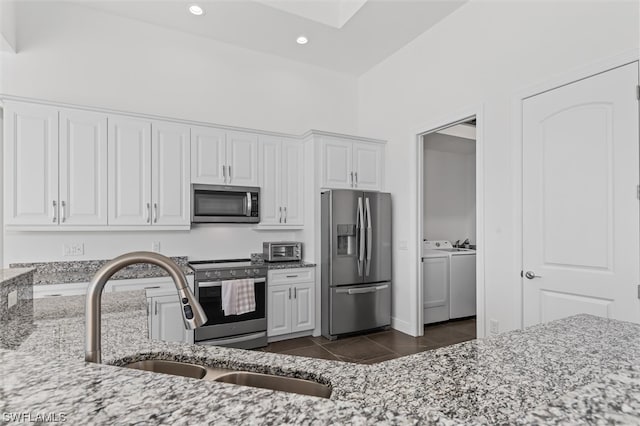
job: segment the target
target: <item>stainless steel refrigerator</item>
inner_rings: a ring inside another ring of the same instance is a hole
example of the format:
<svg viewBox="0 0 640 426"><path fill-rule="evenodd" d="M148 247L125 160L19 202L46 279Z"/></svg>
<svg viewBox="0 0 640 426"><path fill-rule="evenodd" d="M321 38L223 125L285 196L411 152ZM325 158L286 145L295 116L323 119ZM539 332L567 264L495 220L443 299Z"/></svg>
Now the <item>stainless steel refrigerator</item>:
<svg viewBox="0 0 640 426"><path fill-rule="evenodd" d="M389 193L355 191L351 190L331 190L321 193L321 252L322 335L329 339L336 339L339 335L390 326L391 299L391 198Z"/></svg>

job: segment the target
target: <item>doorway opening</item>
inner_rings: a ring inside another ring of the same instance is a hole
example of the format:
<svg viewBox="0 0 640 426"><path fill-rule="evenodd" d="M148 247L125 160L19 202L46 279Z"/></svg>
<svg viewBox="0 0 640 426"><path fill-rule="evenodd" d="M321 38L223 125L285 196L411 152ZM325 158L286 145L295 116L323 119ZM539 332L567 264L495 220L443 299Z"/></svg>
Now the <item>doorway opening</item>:
<svg viewBox="0 0 640 426"><path fill-rule="evenodd" d="M481 258L479 240L481 236L478 193L481 186L479 164L480 151L476 114L418 133L418 235L420 244L418 250L418 323L424 336L428 338L432 334L450 333L450 343L454 344L467 339L461 339L456 333L456 324L464 324L466 330L473 329L472 338L483 337L483 291L478 289L483 285L478 259Z"/></svg>

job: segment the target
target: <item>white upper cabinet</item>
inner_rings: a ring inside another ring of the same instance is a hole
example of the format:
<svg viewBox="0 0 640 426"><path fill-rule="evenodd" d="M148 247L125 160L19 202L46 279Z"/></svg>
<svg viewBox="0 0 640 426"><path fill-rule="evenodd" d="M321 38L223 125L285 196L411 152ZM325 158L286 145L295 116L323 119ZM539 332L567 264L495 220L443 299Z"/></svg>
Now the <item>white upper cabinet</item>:
<svg viewBox="0 0 640 426"><path fill-rule="evenodd" d="M300 141L284 139L282 143L282 180L281 203L283 207L283 223L286 225L303 225L304 219L304 145Z"/></svg>
<svg viewBox="0 0 640 426"><path fill-rule="evenodd" d="M138 226L158 225L173 226L188 226L190 222L190 151L191 145L189 127L166 122L140 120L119 116L109 116L109 225Z"/></svg>
<svg viewBox="0 0 640 426"><path fill-rule="evenodd" d="M227 183L232 185L245 186L258 186L258 138L256 134L241 132L227 132Z"/></svg>
<svg viewBox="0 0 640 426"><path fill-rule="evenodd" d="M304 193L304 176L303 172L304 162L304 146L301 142L280 137L266 136L259 136L259 170L261 193L260 197L261 219L261 225L289 227L303 225Z"/></svg>
<svg viewBox="0 0 640 426"><path fill-rule="evenodd" d="M344 189L382 190L384 177L384 154L385 144L377 142L367 142L359 140L351 140L346 137L321 136L320 140L321 172L321 186L325 188Z"/></svg>
<svg viewBox="0 0 640 426"><path fill-rule="evenodd" d="M107 116L99 113L75 110L60 110L59 168L59 221L60 225L107 225L108 207L108 201L107 182L108 178L107 163Z"/></svg>
<svg viewBox="0 0 640 426"><path fill-rule="evenodd" d="M281 138L265 136L260 136L259 143L259 182L261 190L260 197L260 223L263 224L273 225L281 222L281 213L282 209L281 198L282 187L281 182L281 156L282 149Z"/></svg>
<svg viewBox="0 0 640 426"><path fill-rule="evenodd" d="M382 181L384 168L383 161L384 145L371 143L353 142L353 153L354 187L359 189L368 190L380 190L384 186Z"/></svg>
<svg viewBox="0 0 640 426"><path fill-rule="evenodd" d="M191 127L191 177L192 183L207 184L225 184L226 176L226 131L208 127Z"/></svg>
<svg viewBox="0 0 640 426"><path fill-rule="evenodd" d="M190 225L190 217L190 131L188 127L176 124L159 122L153 122L152 151L152 197L153 201L152 210L152 220L154 225Z"/></svg>
<svg viewBox="0 0 640 426"><path fill-rule="evenodd" d="M6 200L6 225L63 226L103 226L107 224L107 115L87 111L59 109L46 106L16 103L9 103L6 108L5 147L7 193Z"/></svg>
<svg viewBox="0 0 640 426"><path fill-rule="evenodd" d="M109 225L150 225L151 218L151 123L148 121L119 116L109 116L108 148L109 152Z"/></svg>
<svg viewBox="0 0 640 426"><path fill-rule="evenodd" d="M6 193L5 200L5 223L9 225L57 225L58 221L58 110L49 107L18 103L6 103L4 108L5 182Z"/></svg>
<svg viewBox="0 0 640 426"><path fill-rule="evenodd" d="M352 188L353 177L352 160L352 142L335 139L322 139L321 146L321 160L322 174L323 178L322 183L323 187L339 189Z"/></svg>
<svg viewBox="0 0 640 426"><path fill-rule="evenodd" d="M199 184L216 184L246 186L258 186L258 136L252 133L229 131L206 127L192 127L192 150L191 163L192 167L191 182Z"/></svg>

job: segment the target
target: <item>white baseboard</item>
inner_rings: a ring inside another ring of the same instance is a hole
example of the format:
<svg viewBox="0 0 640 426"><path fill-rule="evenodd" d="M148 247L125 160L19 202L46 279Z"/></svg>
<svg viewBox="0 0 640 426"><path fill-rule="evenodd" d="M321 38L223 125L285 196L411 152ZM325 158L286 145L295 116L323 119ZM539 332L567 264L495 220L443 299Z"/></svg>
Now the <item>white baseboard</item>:
<svg viewBox="0 0 640 426"><path fill-rule="evenodd" d="M416 336L414 328L412 324L406 321L401 320L395 317L391 317L391 327L396 330L409 335L411 336L418 337Z"/></svg>

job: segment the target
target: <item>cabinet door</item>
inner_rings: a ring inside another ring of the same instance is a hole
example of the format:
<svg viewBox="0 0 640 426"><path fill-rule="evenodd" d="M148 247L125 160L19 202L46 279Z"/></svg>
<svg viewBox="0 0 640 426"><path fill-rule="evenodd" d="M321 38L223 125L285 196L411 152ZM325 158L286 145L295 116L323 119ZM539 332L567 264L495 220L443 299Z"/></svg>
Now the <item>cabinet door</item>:
<svg viewBox="0 0 640 426"><path fill-rule="evenodd" d="M353 142L353 153L354 187L359 189L374 190L381 190L383 185L384 166L383 161L384 145L372 143Z"/></svg>
<svg viewBox="0 0 640 426"><path fill-rule="evenodd" d="M339 189L342 188L352 188L353 177L352 162L352 142L331 138L323 138L321 142L322 187Z"/></svg>
<svg viewBox="0 0 640 426"><path fill-rule="evenodd" d="M290 333L291 331L291 286L287 285L280 285L276 286L268 286L268 293L267 318L268 325L267 336L275 336Z"/></svg>
<svg viewBox="0 0 640 426"><path fill-rule="evenodd" d="M260 206L261 224L278 224L282 222L281 183L281 179L282 175L281 170L281 139L267 136L263 137L261 136L259 140L259 174L260 178L259 183L261 189L260 198Z"/></svg>
<svg viewBox="0 0 640 426"><path fill-rule="evenodd" d="M225 131L219 129L206 127L191 127L191 177L192 183L205 184L225 184L225 177L223 168L226 164L225 160L226 152L226 135Z"/></svg>
<svg viewBox="0 0 640 426"><path fill-rule="evenodd" d="M6 197L5 223L9 225L58 225L58 111L49 107L6 102L4 112L5 124L4 128Z"/></svg>
<svg viewBox="0 0 640 426"><path fill-rule="evenodd" d="M151 339L173 342L186 342L186 333L182 316L182 306L177 296L172 295L170 296L161 296L151 298Z"/></svg>
<svg viewBox="0 0 640 426"><path fill-rule="evenodd" d="M284 140L282 144L282 190L281 203L283 207L283 223L290 225L303 225L304 210L304 145L298 141L292 140Z"/></svg>
<svg viewBox="0 0 640 426"><path fill-rule="evenodd" d="M249 133L239 132L227 132L226 165L227 163L227 183L232 185L245 186L258 186L258 140L257 135Z"/></svg>
<svg viewBox="0 0 640 426"><path fill-rule="evenodd" d="M151 218L151 122L118 116L109 116L108 150L109 163L108 167L109 175L108 201L109 217L108 221L110 225L150 225Z"/></svg>
<svg viewBox="0 0 640 426"><path fill-rule="evenodd" d="M293 285L294 295L291 307L292 312L291 325L291 332L296 332L313 329L315 326L315 284L312 282L308 283L301 283Z"/></svg>
<svg viewBox="0 0 640 426"><path fill-rule="evenodd" d="M152 152L152 224L157 225L190 225L190 128L173 123L153 122Z"/></svg>
<svg viewBox="0 0 640 426"><path fill-rule="evenodd" d="M60 110L59 173L59 224L64 225L107 225L108 208L107 203L108 198L107 187L108 174L107 169L107 115L92 112L75 110Z"/></svg>

